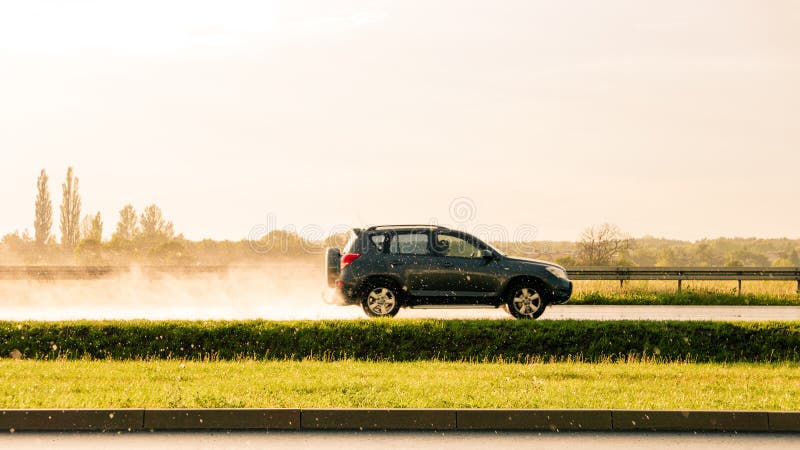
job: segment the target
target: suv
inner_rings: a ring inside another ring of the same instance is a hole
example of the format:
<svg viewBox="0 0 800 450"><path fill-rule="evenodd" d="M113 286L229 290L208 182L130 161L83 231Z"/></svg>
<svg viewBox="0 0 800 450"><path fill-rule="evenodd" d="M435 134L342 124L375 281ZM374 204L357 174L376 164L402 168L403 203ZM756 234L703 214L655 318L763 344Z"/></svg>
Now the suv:
<svg viewBox="0 0 800 450"><path fill-rule="evenodd" d="M446 307L450 306L503 307L517 319L537 319L549 304L564 304L572 294L572 283L563 267L548 262L507 256L470 234L438 226L422 225L393 225L351 230L349 240L342 252L334 248L326 249L326 269L330 303L342 305L360 305L369 317L392 317L403 307Z"/></svg>

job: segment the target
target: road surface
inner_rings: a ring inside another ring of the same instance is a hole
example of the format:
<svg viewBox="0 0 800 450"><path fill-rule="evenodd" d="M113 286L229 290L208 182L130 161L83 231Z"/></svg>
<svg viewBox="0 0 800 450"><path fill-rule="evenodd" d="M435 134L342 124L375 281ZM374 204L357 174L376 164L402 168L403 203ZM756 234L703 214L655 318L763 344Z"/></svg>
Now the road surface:
<svg viewBox="0 0 800 450"><path fill-rule="evenodd" d="M284 320L360 319L366 317L360 308L352 306L342 307L321 304L313 308L272 307L268 304L243 306L198 304L169 305L83 304L73 305L63 304L28 306L0 305L0 320L58 320L143 319L160 320L177 319L188 320L207 319L242 320L251 319ZM618 306L558 305L549 307L539 320L707 320L730 321L800 320L800 307L785 306ZM511 318L503 309L402 309L397 317L401 319L498 319L505 320Z"/></svg>
<svg viewBox="0 0 800 450"><path fill-rule="evenodd" d="M484 450L494 448L532 449L551 448L579 448L586 450L640 448L687 450L692 449L723 450L754 449L800 449L800 434L656 433L500 433L412 432L391 433L377 432L244 432L220 433L140 433L126 434L72 433L28 433L0 434L0 448L7 449L107 449L112 448L121 450L162 448L196 450L209 449L351 449L355 450L380 448Z"/></svg>

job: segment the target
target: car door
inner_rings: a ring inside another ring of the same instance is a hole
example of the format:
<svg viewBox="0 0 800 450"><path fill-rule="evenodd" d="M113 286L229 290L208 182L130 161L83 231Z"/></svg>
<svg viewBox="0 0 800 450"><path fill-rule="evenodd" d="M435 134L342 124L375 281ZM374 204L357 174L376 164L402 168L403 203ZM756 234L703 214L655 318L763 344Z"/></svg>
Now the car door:
<svg viewBox="0 0 800 450"><path fill-rule="evenodd" d="M484 258L481 252L486 246L475 240L471 236L451 231L435 233L432 237L432 248L439 259L432 264L432 272L436 274L435 278L438 289L445 293L445 303L472 304L484 303L488 297L494 296L498 290L500 281L497 275L497 260Z"/></svg>
<svg viewBox="0 0 800 450"><path fill-rule="evenodd" d="M404 284L403 288L410 297L409 304L427 304L431 303L430 299L440 296L435 275L432 271L439 258L433 254L430 244L430 232L426 230L404 230L392 232L387 235L389 239L388 258L389 264L393 272L400 277Z"/></svg>

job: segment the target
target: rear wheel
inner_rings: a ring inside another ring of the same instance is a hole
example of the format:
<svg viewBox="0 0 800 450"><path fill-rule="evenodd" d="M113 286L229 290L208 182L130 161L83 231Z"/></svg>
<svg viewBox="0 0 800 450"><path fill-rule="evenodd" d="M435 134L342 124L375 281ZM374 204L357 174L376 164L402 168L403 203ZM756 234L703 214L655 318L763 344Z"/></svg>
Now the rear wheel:
<svg viewBox="0 0 800 450"><path fill-rule="evenodd" d="M396 315L400 308L400 301L398 297L398 291L395 286L390 283L382 283L378 282L370 285L364 292L362 307L366 314L370 317L392 317Z"/></svg>
<svg viewBox="0 0 800 450"><path fill-rule="evenodd" d="M521 319L536 319L542 315L546 307L546 303L544 299L541 295L539 287L533 283L528 282L514 285L508 291L506 302L507 311L516 318Z"/></svg>

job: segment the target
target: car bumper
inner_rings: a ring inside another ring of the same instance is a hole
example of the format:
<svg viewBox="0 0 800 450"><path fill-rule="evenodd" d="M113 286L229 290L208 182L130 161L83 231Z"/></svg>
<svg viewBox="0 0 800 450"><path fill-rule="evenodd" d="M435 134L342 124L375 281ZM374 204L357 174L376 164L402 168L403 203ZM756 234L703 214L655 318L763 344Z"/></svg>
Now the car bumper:
<svg viewBox="0 0 800 450"><path fill-rule="evenodd" d="M337 279L337 287L327 289L323 294L323 300L327 303L341 306L357 304L358 302L355 293L355 288L345 284L341 284Z"/></svg>
<svg viewBox="0 0 800 450"><path fill-rule="evenodd" d="M550 304L563 304L567 302L570 298L572 294L573 288L573 282L569 280L564 280L565 282L561 285L553 288L551 295Z"/></svg>

